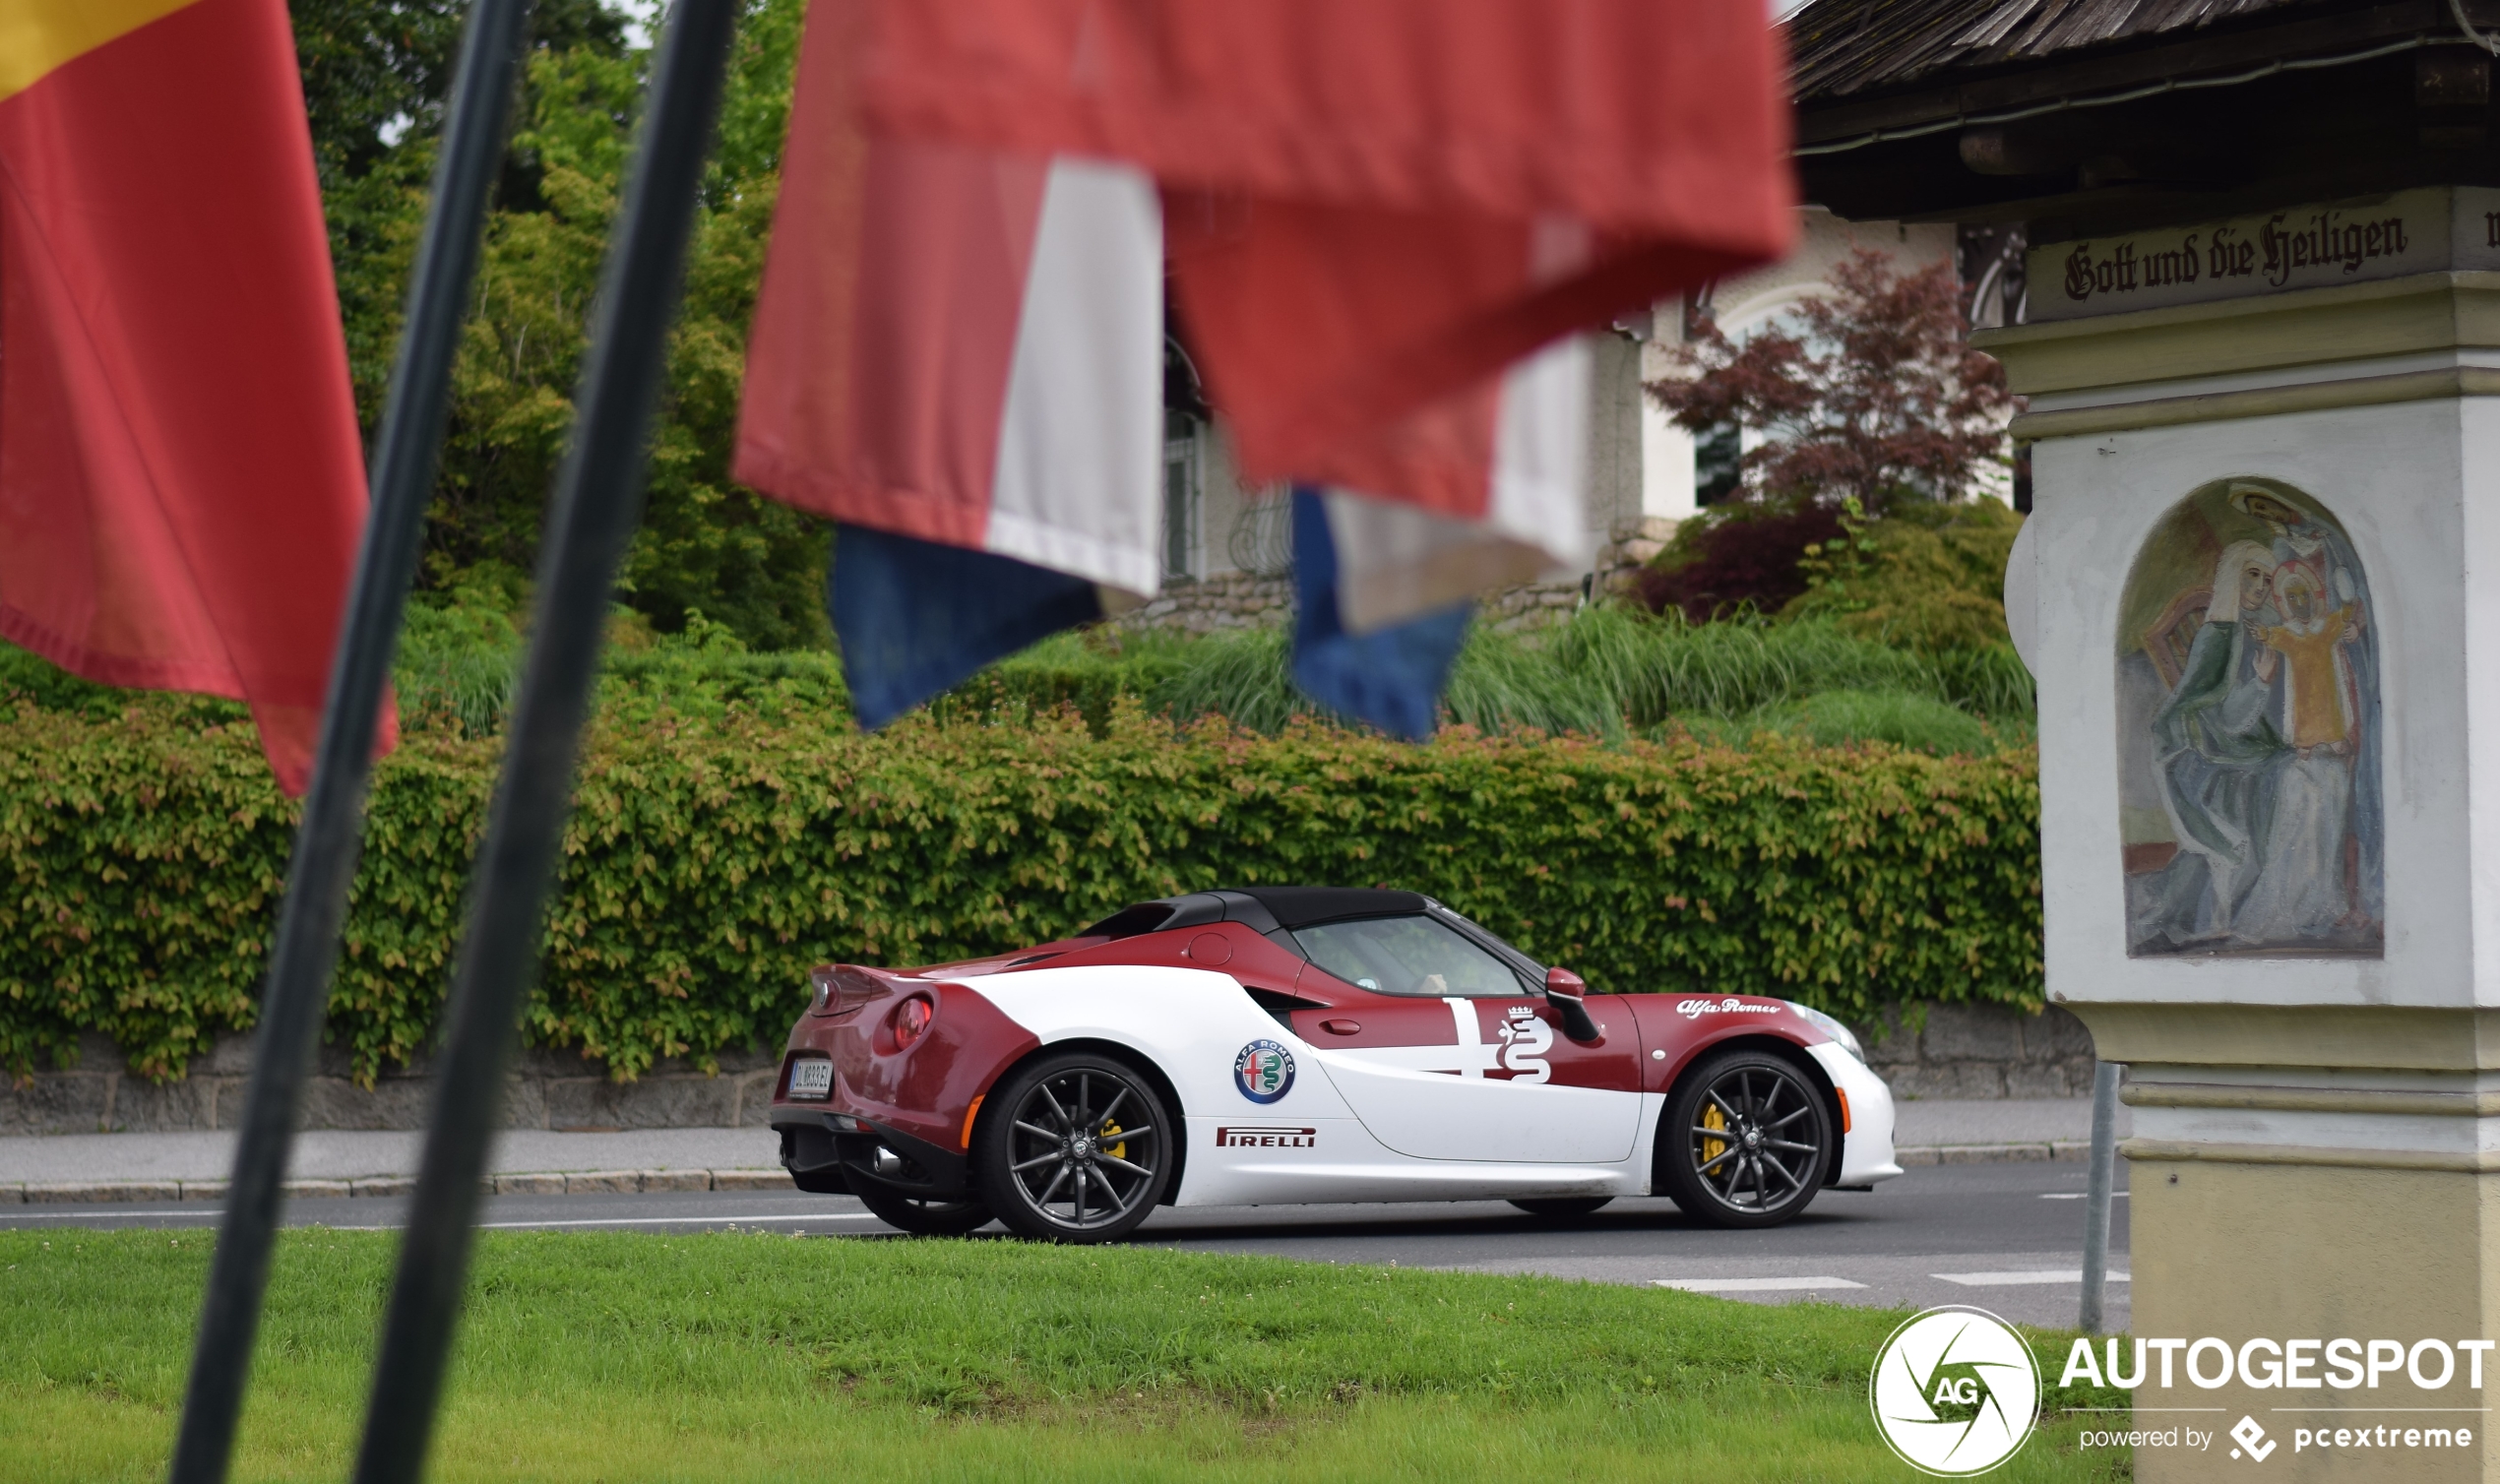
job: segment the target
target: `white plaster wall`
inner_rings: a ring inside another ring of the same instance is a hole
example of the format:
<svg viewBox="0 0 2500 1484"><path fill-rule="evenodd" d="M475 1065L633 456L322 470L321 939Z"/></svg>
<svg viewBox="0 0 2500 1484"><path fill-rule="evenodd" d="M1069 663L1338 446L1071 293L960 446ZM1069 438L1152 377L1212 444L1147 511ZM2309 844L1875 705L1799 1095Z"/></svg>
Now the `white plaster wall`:
<svg viewBox="0 0 2500 1484"><path fill-rule="evenodd" d="M1781 261L1716 284L1712 290L1712 311L1724 332L1735 335L1825 289L1831 268L1858 245L1893 254L1898 270L1914 271L1953 258L1957 230L1952 224L1910 224L1889 221L1846 221L1818 207L1800 209L1800 237L1796 249ZM1698 510L1694 440L1645 396L1641 398L1642 476L1640 514L1681 521ZM1669 300L1655 306L1653 339L1641 347L1637 374L1641 381L1663 380L1680 374L1675 355L1684 342L1682 300Z"/></svg>
<svg viewBox="0 0 2500 1484"><path fill-rule="evenodd" d="M2049 992L2074 1004L2100 1001L2452 1006L2500 1004L2500 964L2477 961L2476 942L2500 942L2500 811L2468 786L2472 766L2500 766L2500 587L2469 585L2500 569L2500 405L2442 400L2038 442L2034 447L2042 848ZM2196 486L2232 475L2275 477L2313 495L2344 525L2369 581L2380 650L2386 831L2386 958L2127 957L2116 729L2115 626L2127 571L2154 525Z"/></svg>

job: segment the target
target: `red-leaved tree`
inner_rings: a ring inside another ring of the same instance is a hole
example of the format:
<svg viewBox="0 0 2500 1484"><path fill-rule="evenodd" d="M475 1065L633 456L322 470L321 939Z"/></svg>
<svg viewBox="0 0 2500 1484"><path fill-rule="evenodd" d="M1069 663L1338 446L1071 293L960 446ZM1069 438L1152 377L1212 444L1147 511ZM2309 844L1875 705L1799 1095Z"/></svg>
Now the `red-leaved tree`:
<svg viewBox="0 0 2500 1484"><path fill-rule="evenodd" d="M1899 490L1953 500L1969 493L1984 469L2005 460L2007 417L2018 407L1996 360L1970 349L1951 264L1942 262L1906 276L1895 273L1890 255L1860 247L1830 271L1831 291L1802 300L1791 313L1797 330L1766 326L1738 345L1712 324L1677 354L1690 376L1651 382L1646 389L1682 426L1697 433L1733 422L1759 432L1762 441L1741 456L1739 469L1749 496L1806 495L1833 505L1852 495L1874 514Z"/></svg>

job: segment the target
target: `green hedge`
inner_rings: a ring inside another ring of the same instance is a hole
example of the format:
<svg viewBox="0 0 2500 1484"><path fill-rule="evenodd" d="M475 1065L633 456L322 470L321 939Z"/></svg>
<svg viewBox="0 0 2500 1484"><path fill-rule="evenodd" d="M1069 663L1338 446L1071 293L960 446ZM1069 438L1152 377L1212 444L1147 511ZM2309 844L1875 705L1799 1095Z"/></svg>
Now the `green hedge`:
<svg viewBox="0 0 2500 1484"><path fill-rule="evenodd" d="M913 717L875 737L745 718L603 725L588 748L545 972L528 1017L534 1042L580 1048L625 1080L668 1054L697 1058L781 1036L804 998L803 969L826 958L901 965L988 953L1063 933L1134 899L1231 883L1387 885L1425 890L1604 991L1778 991L1863 1021L1895 1002L1976 1000L2038 1006L2042 974L2035 755L1939 758L1878 746L1833 751L1758 737L1746 750L1451 732L1420 748L1300 723L1269 738L1211 722L1177 731L1125 701L1103 725L1066 716L1011 726L941 726ZM180 708L134 707L117 719L20 708L0 727L0 1061L22 1077L41 1059L68 1059L82 1030L110 1034L144 1075L175 1077L214 1034L251 1023L294 812L273 789L248 727L208 725ZM329 1029L366 1077L424 1049L440 1005L499 743L416 732L381 768Z"/></svg>

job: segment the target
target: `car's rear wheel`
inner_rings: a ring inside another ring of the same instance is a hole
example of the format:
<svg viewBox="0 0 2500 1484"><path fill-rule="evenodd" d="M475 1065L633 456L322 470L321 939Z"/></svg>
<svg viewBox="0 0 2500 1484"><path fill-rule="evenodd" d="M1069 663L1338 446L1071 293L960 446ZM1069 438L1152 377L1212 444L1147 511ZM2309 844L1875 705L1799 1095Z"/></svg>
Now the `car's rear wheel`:
<svg viewBox="0 0 2500 1484"><path fill-rule="evenodd" d="M851 1190L875 1216L889 1225L915 1235L954 1236L967 1234L988 1224L994 1215L985 1203L976 1199L947 1201L906 1195L864 1178L850 1181Z"/></svg>
<svg viewBox="0 0 2500 1484"><path fill-rule="evenodd" d="M1709 1059L1686 1075L1670 1097L1659 1135L1658 1165L1665 1191L1689 1216L1711 1224L1728 1227L1764 1227L1785 1222L1804 1210L1818 1193L1830 1156L1833 1137L1822 1094L1798 1066L1767 1052L1736 1050Z"/></svg>
<svg viewBox="0 0 2500 1484"><path fill-rule="evenodd" d="M1171 1177L1170 1140L1177 1134L1170 1111L1151 1083L1132 1067L1108 1055L1077 1050L1044 1057L1012 1074L988 1100L977 1135L977 1183L997 1216L1014 1231L1031 1239L1085 1244L1114 1241L1136 1229L1160 1202Z"/></svg>
<svg viewBox="0 0 2500 1484"><path fill-rule="evenodd" d="M1589 1215L1612 1203L1613 1197L1584 1197L1580 1198L1545 1198L1513 1200L1508 1203L1529 1214L1548 1218L1568 1218Z"/></svg>

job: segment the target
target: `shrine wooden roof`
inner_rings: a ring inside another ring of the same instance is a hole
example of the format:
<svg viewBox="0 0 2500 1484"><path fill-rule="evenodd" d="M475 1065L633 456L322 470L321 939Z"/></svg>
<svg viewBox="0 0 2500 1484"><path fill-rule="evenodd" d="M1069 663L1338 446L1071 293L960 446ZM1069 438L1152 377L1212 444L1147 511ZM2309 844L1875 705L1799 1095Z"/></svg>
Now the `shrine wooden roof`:
<svg viewBox="0 0 2500 1484"><path fill-rule="evenodd" d="M1794 90L1800 100L1841 96L1913 81L1945 69L1983 69L2175 32L2199 31L2263 13L2300 9L2304 0L1813 0L1787 24Z"/></svg>
<svg viewBox="0 0 2500 1484"><path fill-rule="evenodd" d="M2034 241L2443 182L2500 185L2500 117L2494 117L2493 56L2464 32L2449 0L1812 0L1785 23L1797 114L1797 164L1806 199L1851 218L2031 222ZM2462 0L2469 22L2485 34L2500 32L2500 0Z"/></svg>

